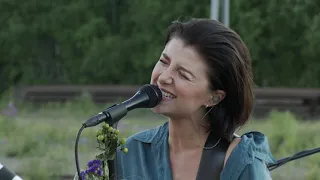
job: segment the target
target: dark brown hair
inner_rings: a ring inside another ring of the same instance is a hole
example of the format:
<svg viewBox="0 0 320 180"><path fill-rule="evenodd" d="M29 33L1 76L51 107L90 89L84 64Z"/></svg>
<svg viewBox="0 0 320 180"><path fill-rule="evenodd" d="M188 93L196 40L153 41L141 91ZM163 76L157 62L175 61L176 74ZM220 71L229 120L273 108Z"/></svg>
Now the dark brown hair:
<svg viewBox="0 0 320 180"><path fill-rule="evenodd" d="M220 103L213 107L208 116L211 126L212 131L221 137L231 141L232 137L236 130L247 122L251 113L254 99L252 89L253 84L252 75L250 54L245 44L241 39L239 35L232 30L226 27L221 23L217 21L208 19L191 19L185 22L176 21L171 24L168 29L168 34L165 43L166 44L173 38L178 38L184 41L187 46L191 46L195 48L203 58L208 66L209 70L208 75L211 90L222 90L226 92L226 96Z"/></svg>

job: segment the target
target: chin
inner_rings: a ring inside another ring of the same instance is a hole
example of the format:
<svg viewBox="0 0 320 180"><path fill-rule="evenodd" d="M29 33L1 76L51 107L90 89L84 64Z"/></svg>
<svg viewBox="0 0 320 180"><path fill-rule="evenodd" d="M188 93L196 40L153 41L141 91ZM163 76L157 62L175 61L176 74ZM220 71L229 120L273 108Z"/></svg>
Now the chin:
<svg viewBox="0 0 320 180"><path fill-rule="evenodd" d="M158 114L162 114L163 113L160 107L157 106L151 109L154 113Z"/></svg>
<svg viewBox="0 0 320 180"><path fill-rule="evenodd" d="M167 116L167 117L170 116L171 112L172 114L172 111L166 108L164 108L160 106L157 106L151 109L154 113L162 115Z"/></svg>
<svg viewBox="0 0 320 180"><path fill-rule="evenodd" d="M173 110L166 107L167 108L160 107L156 107L151 109L154 113L161 115L162 115L168 118L172 118L174 119L180 117L182 117L180 113L174 112Z"/></svg>

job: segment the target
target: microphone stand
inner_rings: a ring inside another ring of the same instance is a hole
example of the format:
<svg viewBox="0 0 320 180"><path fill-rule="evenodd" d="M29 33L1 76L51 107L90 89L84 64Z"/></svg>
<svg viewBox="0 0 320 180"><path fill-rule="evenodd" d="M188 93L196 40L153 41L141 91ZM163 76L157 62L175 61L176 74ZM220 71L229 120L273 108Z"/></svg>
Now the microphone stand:
<svg viewBox="0 0 320 180"><path fill-rule="evenodd" d="M309 150L305 150L297 153L292 156L287 157L279 160L275 163L273 164L268 164L268 169L271 171L291 161L295 160L312 155L316 153L319 153L320 151L320 147L317 148Z"/></svg>
<svg viewBox="0 0 320 180"><path fill-rule="evenodd" d="M109 170L109 180L117 180L116 165L117 152L116 150L115 159L113 160L107 160L107 162ZM116 129L118 124L118 121L109 125L113 126L112 127ZM103 164L103 168L105 168L105 164Z"/></svg>
<svg viewBox="0 0 320 180"><path fill-rule="evenodd" d="M116 106L118 104L114 104L102 112L102 113L95 116L87 120L81 127L78 132L75 143L75 154L76 168L79 180L83 180L81 176L79 164L78 151L78 145L81 133L86 127L94 126L104 121L101 120L104 118L105 118L109 125L113 127L113 128L117 128L118 121L123 118L125 114L123 113L119 113L120 117L119 115L117 118L110 121L107 119L111 117L110 114L107 113L107 110L111 109L111 108ZM117 179L116 174L116 164L115 166L116 161L114 160L107 160L107 162L109 170L109 180L115 180ZM103 163L103 170L105 167L105 163Z"/></svg>

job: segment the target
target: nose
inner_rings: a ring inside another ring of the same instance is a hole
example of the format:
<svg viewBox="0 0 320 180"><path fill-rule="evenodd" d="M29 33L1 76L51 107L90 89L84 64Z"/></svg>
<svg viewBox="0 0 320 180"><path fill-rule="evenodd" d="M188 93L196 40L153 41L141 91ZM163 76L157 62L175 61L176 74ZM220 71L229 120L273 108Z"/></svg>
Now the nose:
<svg viewBox="0 0 320 180"><path fill-rule="evenodd" d="M158 80L160 84L171 84L173 83L173 79L171 74L171 70L169 68L165 70L159 75Z"/></svg>

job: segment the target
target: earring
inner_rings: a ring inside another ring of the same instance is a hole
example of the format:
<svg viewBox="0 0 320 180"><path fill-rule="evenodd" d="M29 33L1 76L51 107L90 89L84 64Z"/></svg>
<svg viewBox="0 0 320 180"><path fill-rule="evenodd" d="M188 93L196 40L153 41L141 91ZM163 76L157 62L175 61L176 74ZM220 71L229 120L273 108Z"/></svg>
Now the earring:
<svg viewBox="0 0 320 180"><path fill-rule="evenodd" d="M206 107L207 109L209 105L206 105Z"/></svg>
<svg viewBox="0 0 320 180"><path fill-rule="evenodd" d="M213 97L213 101L214 103L218 103L220 99L218 96L214 96L216 97Z"/></svg>

